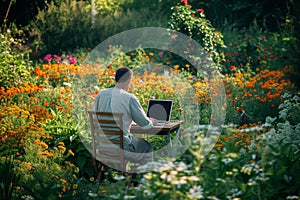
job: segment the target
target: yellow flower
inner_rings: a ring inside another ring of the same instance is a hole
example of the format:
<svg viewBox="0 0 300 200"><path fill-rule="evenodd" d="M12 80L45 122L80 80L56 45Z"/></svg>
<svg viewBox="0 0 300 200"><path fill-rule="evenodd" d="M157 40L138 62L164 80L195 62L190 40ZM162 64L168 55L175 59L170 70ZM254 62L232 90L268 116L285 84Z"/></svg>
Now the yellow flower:
<svg viewBox="0 0 300 200"><path fill-rule="evenodd" d="M67 181L64 179L60 179L60 180L63 184L67 184Z"/></svg>
<svg viewBox="0 0 300 200"><path fill-rule="evenodd" d="M64 146L66 145L62 142L59 142L59 145Z"/></svg>
<svg viewBox="0 0 300 200"><path fill-rule="evenodd" d="M64 153L66 149L64 146L58 146L58 148L62 150L62 153Z"/></svg>
<svg viewBox="0 0 300 200"><path fill-rule="evenodd" d="M68 152L70 154L73 156L75 155L71 149L69 149Z"/></svg>

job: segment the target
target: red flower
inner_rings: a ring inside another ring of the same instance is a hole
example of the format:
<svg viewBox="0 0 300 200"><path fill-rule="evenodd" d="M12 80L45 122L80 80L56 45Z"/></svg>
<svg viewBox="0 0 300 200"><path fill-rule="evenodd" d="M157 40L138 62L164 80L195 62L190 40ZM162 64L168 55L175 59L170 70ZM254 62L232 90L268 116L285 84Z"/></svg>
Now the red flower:
<svg viewBox="0 0 300 200"><path fill-rule="evenodd" d="M203 13L204 11L204 9L198 9L199 14L200 13Z"/></svg>
<svg viewBox="0 0 300 200"><path fill-rule="evenodd" d="M236 69L236 68L233 64L231 67L230 65L230 70L235 71Z"/></svg>
<svg viewBox="0 0 300 200"><path fill-rule="evenodd" d="M188 4L188 1L186 0L182 0L180 1L184 3L184 5L186 5Z"/></svg>
<svg viewBox="0 0 300 200"><path fill-rule="evenodd" d="M243 109L241 107L237 107L236 111L237 110L238 111L242 111Z"/></svg>
<svg viewBox="0 0 300 200"><path fill-rule="evenodd" d="M230 101L233 103L231 104L234 104L238 101L235 100Z"/></svg>

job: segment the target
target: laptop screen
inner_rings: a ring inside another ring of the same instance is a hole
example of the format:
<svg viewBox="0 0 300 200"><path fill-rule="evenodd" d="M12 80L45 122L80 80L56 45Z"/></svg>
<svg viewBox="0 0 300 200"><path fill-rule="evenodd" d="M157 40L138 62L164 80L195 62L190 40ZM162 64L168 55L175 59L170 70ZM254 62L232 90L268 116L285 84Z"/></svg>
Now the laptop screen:
<svg viewBox="0 0 300 200"><path fill-rule="evenodd" d="M156 119L160 121L169 121L171 116L172 108L173 101L171 100L162 100L151 99L148 103L147 113L147 117L151 117Z"/></svg>

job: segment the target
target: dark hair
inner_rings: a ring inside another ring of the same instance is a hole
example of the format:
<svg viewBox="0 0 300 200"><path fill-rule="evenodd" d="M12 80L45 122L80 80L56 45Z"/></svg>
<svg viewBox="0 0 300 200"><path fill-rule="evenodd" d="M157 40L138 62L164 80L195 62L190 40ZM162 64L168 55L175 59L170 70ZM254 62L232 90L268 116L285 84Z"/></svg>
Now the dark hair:
<svg viewBox="0 0 300 200"><path fill-rule="evenodd" d="M121 67L123 68L120 68L116 71L115 76L116 83L117 82L125 82L130 79L130 78L132 74L132 70L126 67Z"/></svg>

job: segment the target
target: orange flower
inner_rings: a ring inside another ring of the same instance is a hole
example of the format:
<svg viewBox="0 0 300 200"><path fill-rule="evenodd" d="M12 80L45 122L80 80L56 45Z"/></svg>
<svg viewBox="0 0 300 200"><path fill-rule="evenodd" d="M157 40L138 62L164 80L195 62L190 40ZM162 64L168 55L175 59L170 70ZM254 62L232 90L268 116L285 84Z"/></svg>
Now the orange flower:
<svg viewBox="0 0 300 200"><path fill-rule="evenodd" d="M230 65L230 70L235 71L238 69L233 65L231 67Z"/></svg>

